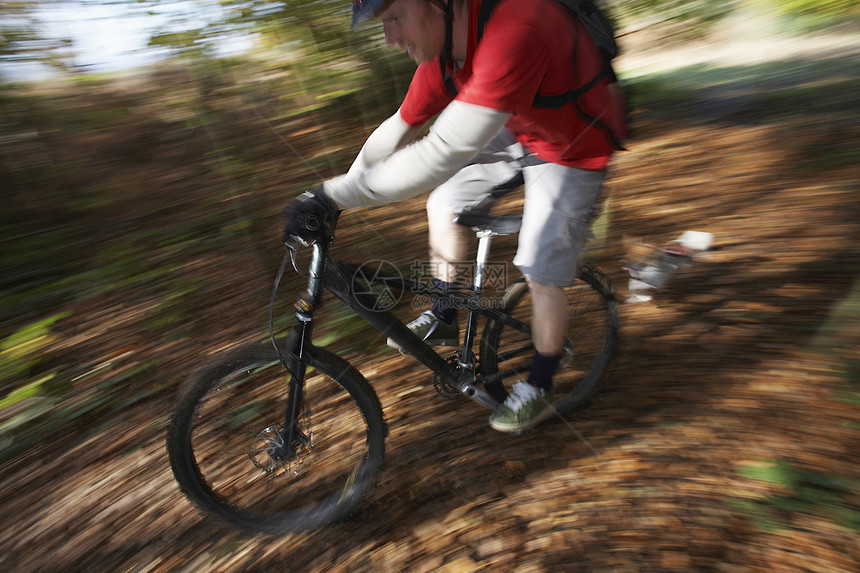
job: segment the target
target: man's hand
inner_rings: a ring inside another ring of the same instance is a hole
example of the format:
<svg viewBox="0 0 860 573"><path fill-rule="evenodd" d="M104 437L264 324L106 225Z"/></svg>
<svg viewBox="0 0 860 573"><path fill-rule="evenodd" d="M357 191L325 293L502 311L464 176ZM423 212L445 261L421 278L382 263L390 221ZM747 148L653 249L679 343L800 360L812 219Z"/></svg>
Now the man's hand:
<svg viewBox="0 0 860 573"><path fill-rule="evenodd" d="M332 237L332 225L339 211L334 203L325 196L320 186L313 190L304 193L288 205L284 212L286 219L284 230L283 240L286 244L291 237L297 237L308 243L319 241L330 241Z"/></svg>

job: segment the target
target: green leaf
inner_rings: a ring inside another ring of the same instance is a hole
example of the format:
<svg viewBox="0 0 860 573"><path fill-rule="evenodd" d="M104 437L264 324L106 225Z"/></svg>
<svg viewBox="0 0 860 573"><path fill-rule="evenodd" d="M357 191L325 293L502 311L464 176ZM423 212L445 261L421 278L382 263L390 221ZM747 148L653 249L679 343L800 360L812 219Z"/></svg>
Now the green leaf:
<svg viewBox="0 0 860 573"><path fill-rule="evenodd" d="M788 462L778 460L774 460L766 465L745 467L739 472L745 477L785 487L794 492L800 483L800 473Z"/></svg>
<svg viewBox="0 0 860 573"><path fill-rule="evenodd" d="M50 373L32 382L13 391L0 401L0 411L4 410L28 398L35 396L40 392L42 384L54 378L55 373Z"/></svg>

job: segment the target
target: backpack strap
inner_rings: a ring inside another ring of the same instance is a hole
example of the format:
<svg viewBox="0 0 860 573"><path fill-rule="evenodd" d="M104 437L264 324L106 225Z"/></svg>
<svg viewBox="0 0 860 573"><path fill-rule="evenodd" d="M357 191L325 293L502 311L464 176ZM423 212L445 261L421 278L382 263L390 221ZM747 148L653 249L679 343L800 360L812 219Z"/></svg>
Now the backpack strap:
<svg viewBox="0 0 860 573"><path fill-rule="evenodd" d="M609 78L610 82L616 82L617 78L611 64L611 52L596 41L592 27L585 19L593 17L595 13L602 18L593 3L574 0L558 0L569 10L595 43L603 63L598 73L582 86L564 93L555 95L536 95L531 106L538 108L558 109L568 104L572 104L574 111L585 124L599 130L613 147L620 150L627 150L611 128L599 116L595 118L588 114L579 103L579 98L592 89L604 78ZM577 37L572 56L574 69L578 61L578 39ZM614 47L614 38L609 37ZM577 36L580 28L575 28ZM613 47L612 52L618 51Z"/></svg>
<svg viewBox="0 0 860 573"><path fill-rule="evenodd" d="M458 90L449 72L449 61L446 59L440 59L440 65L443 82L445 87L449 94L452 98L456 98L458 94Z"/></svg>
<svg viewBox="0 0 860 573"><path fill-rule="evenodd" d="M533 103L534 107L558 109L569 103L574 103L583 95L593 88L603 77L609 77L615 81L615 73L609 61L605 60L602 69L591 80L581 87L562 94L547 96L539 94L535 96Z"/></svg>
<svg viewBox="0 0 860 573"><path fill-rule="evenodd" d="M479 10L477 22L477 34L476 43L479 43L483 35L484 28L492 13L499 1L500 0L484 0Z"/></svg>
<svg viewBox="0 0 860 573"><path fill-rule="evenodd" d="M548 96L537 94L532 103L532 107L558 109L568 104L573 104L576 112L587 124L600 130L617 149L625 149L612 130L597 118L593 118L584 112L578 102L579 98L596 86L602 78L609 77L611 82L618 81L610 61L617 51L614 42L614 38L610 35L601 42L596 42L595 35L602 30L598 27L596 32L595 27L589 19L595 16L603 19L593 2L578 0L558 0L564 5L586 30L597 46L603 61L601 69L592 79L582 86L562 94ZM449 47L440 59L441 76L446 89L451 97L456 98L458 91L448 70L454 69ZM476 44L482 39L485 26L496 6L502 0L483 0L478 14ZM574 50L573 63L576 67L577 54ZM606 47L605 42L610 42L612 46ZM453 0L449 0L449 5Z"/></svg>
<svg viewBox="0 0 860 573"><path fill-rule="evenodd" d="M485 25L500 0L484 0L479 10L477 22L477 32L476 45L482 38ZM457 96L458 90L454 84L449 70L453 67L450 53L446 53L440 60L440 64L443 82L448 93L453 97Z"/></svg>
<svg viewBox="0 0 860 573"><path fill-rule="evenodd" d="M444 48L439 60L443 81L448 92L452 94L452 97L456 97L458 91L448 71L449 67L453 69L453 58L452 54L453 38L453 4L454 0L447 0L447 4L440 0L439 4L443 7L446 30Z"/></svg>

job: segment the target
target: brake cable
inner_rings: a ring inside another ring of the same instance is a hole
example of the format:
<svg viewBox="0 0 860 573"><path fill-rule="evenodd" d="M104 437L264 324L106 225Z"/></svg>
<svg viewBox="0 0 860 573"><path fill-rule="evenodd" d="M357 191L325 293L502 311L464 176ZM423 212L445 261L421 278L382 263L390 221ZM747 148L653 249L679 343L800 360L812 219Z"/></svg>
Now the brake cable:
<svg viewBox="0 0 860 573"><path fill-rule="evenodd" d="M279 359L284 368L289 370L289 366L276 341L274 325L274 309L279 286L287 265L287 261L291 259L294 268L298 271L296 267L295 249L288 247L278 270L270 300L269 311L269 321L270 337Z"/></svg>

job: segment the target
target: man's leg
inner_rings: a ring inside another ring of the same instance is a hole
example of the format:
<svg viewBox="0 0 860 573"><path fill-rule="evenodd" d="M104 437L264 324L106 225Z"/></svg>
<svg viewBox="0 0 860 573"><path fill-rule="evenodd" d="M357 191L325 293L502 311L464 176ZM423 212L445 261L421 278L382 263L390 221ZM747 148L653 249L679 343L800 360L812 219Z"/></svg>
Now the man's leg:
<svg viewBox="0 0 860 573"><path fill-rule="evenodd" d="M446 203L437 196L427 201L427 211L429 234L429 249L431 280L435 287L450 290L455 289L457 284L467 284L469 267L465 262L468 258L471 243L470 229L452 222L457 213ZM457 309L446 305L444 300L434 298L430 311L433 317L437 318L446 324L454 324L457 319Z"/></svg>
<svg viewBox="0 0 860 573"><path fill-rule="evenodd" d="M532 301L532 337L535 350L533 357L527 382L547 393L552 393L553 389L552 379L562 356L566 336L568 321L567 316L569 311L563 288L539 283L533 280L527 279Z"/></svg>
<svg viewBox="0 0 860 573"><path fill-rule="evenodd" d="M446 283L470 282L472 278L469 273L474 257L470 250L472 245L472 232L467 228L453 222L455 215L466 212L487 213L495 200L497 191L519 176L522 168L519 161L526 153L510 132L503 130L473 161L450 179L431 193L427 203L430 264L435 278Z"/></svg>
<svg viewBox="0 0 860 573"><path fill-rule="evenodd" d="M462 277L463 263L469 259L469 251L471 244L471 230L452 221L457 214L451 206L439 196L434 196L427 201L427 211L429 234L429 243L430 269L435 278L446 283L455 283L467 277Z"/></svg>
<svg viewBox="0 0 860 573"><path fill-rule="evenodd" d="M536 353L532 365L529 382L547 392L553 392L552 378L562 353L566 336L568 308L563 287L572 284L579 269L580 256L590 235L590 226L595 214L595 204L602 188L603 173L586 171L548 163L528 166L524 173L526 184L526 196L523 225L519 237L519 247L514 262L528 278L533 304L532 329Z"/></svg>
<svg viewBox="0 0 860 573"><path fill-rule="evenodd" d="M531 165L525 169L526 196L523 223L519 236L519 247L513 263L526 275L530 287L533 307L532 325L535 350L528 380L514 385L513 392L505 404L496 409L490 419L491 427L501 431L516 431L530 427L551 416L553 411L553 390L552 379L561 357L566 336L568 310L563 287L572 283L578 271L580 254L590 234L590 224L594 215L594 206L601 189L603 174L585 171L548 163Z"/></svg>
<svg viewBox="0 0 860 573"><path fill-rule="evenodd" d="M525 153L509 132L503 130L472 162L431 193L427 203L431 279L435 285L444 289L455 288L455 283L466 284L471 283L474 260L471 252L472 234L469 229L453 222L455 215L466 211L482 213L487 212L495 200L494 191L520 175L521 166L518 161ZM446 345L459 343L456 309L445 307L442 300L435 300L430 309L409 324L409 328L430 344ZM397 344L389 339L388 345L397 348Z"/></svg>
<svg viewBox="0 0 860 573"><path fill-rule="evenodd" d="M471 283L474 271L473 234L471 230L452 221L456 215L464 212L487 213L496 199L493 193L515 179L519 182L519 166L507 152L507 146L499 150L490 148L474 163L469 165L429 196L427 204L430 268L434 285L444 289L453 289ZM431 313L448 324L457 319L457 309L444 307L441 300L433 303ZM508 139L501 138L502 143Z"/></svg>
<svg viewBox="0 0 860 573"><path fill-rule="evenodd" d="M567 303L563 288L557 286L547 285L528 279L528 283L533 307L532 311L533 341L536 351L546 356L560 356L563 350L567 329Z"/></svg>

